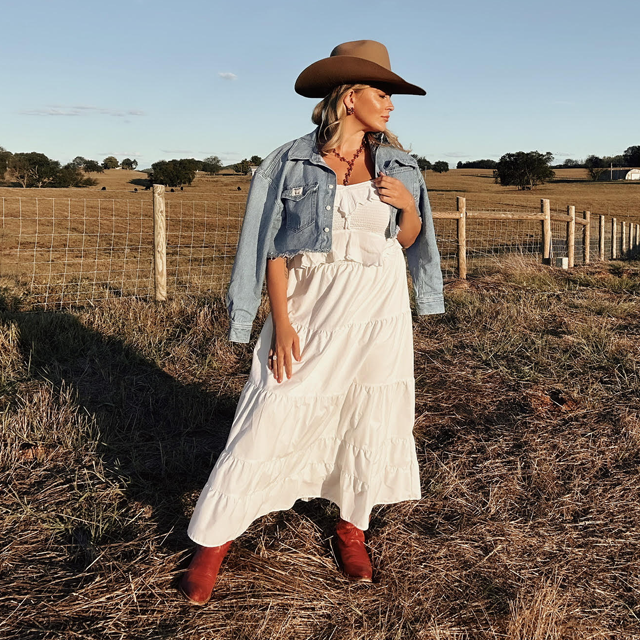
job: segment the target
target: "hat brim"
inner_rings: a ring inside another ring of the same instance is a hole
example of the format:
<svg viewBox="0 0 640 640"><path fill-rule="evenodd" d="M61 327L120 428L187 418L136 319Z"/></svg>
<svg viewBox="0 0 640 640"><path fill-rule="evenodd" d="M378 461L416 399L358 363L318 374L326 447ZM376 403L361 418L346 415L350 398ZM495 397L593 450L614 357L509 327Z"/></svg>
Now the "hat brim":
<svg viewBox="0 0 640 640"><path fill-rule="evenodd" d="M382 85L389 93L417 95L426 95L426 91L420 87L407 82L400 76L375 63L359 57L341 55L323 59L312 64L302 71L295 83L295 91L302 96L312 98L323 98L327 95L337 86L344 84L361 84Z"/></svg>

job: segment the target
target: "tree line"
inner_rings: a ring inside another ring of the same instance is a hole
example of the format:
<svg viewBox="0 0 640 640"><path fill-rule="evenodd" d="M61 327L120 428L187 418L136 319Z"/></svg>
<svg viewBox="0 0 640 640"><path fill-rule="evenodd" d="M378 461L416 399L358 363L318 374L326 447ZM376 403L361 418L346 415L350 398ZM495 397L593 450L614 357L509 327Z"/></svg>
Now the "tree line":
<svg viewBox="0 0 640 640"><path fill-rule="evenodd" d="M86 174L101 173L106 169L136 170L138 164L137 160L129 158L119 161L115 156L108 156L101 162L78 156L65 166L39 152L21 153L12 153L0 146L0 180L8 172L11 179L23 187L78 187L95 186L98 181ZM531 189L554 178L553 154L535 151L525 152L506 153L497 161L485 159L457 163L456 168L472 168L493 169L495 181L503 186L515 186L519 189ZM149 184L155 183L175 187L192 184L197 171L202 171L215 175L225 168L218 156L209 156L203 160L183 159L162 160L154 163L147 172ZM554 168L585 168L592 180L597 180L611 166L640 167L640 145L628 147L623 153L615 156L602 156L590 155L583 161L569 158ZM423 156L412 154L421 171L430 170L440 173L449 171L449 165L445 160L432 163ZM261 164L262 158L256 155L227 167L247 176L253 166Z"/></svg>
<svg viewBox="0 0 640 640"><path fill-rule="evenodd" d="M498 162L486 159L466 162L458 162L457 168L476 168L493 169L493 175L495 182L504 186L515 186L520 190L529 190L540 184L544 184L555 177L554 168L582 168L586 169L591 179L595 181L612 165L627 167L640 167L640 145L628 147L623 153L616 156L607 156L601 157L594 155L589 156L583 161L567 159L560 165L552 165L554 157L550 152L542 153L537 151L508 153L503 155Z"/></svg>
<svg viewBox="0 0 640 640"><path fill-rule="evenodd" d="M262 161L261 157L255 155L248 159L244 159L238 163L225 167L217 156L211 156L202 160L190 159L164 160L153 163L148 173L149 183L160 184L171 187L177 187L191 184L195 178L197 171L203 171L211 175L215 175L225 168L230 168L239 173L246 175L251 172L251 166L258 166Z"/></svg>
<svg viewBox="0 0 640 640"><path fill-rule="evenodd" d="M40 152L13 153L0 146L0 180L4 180L5 176L11 181L25 188L58 187L62 188L95 186L99 182L88 174L99 173L112 169L135 170L138 166L138 160L127 158L120 161L114 156L108 156L100 162L79 156L64 165ZM188 159L161 160L153 164L147 172L149 184L156 183L172 187L192 184L197 171L204 171L214 176L225 167L217 156L210 156L204 160ZM230 167L239 173L248 174L252 165L259 165L263 159L255 155L249 159L245 159Z"/></svg>
<svg viewBox="0 0 640 640"><path fill-rule="evenodd" d="M437 161L432 163L427 159L423 156L420 156L416 154L411 154L416 161L420 170L423 171L432 170L438 173L443 173L449 171L449 164L445 161Z"/></svg>
<svg viewBox="0 0 640 640"><path fill-rule="evenodd" d="M590 155L583 161L580 160L566 159L563 164L563 168L585 168L592 180L597 181L603 173L607 171L610 167L640 167L640 145L629 146L622 154L611 156L602 156Z"/></svg>
<svg viewBox="0 0 640 640"><path fill-rule="evenodd" d="M120 167L124 169L136 169L138 165L137 160L126 158L120 162L113 156L106 157L102 163L79 156L63 166L59 161L50 158L45 154L37 152L13 153L0 146L0 181L8 172L9 179L17 183L24 188L58 187L62 188L95 186L99 181L86 174L97 173L103 173L105 169L112 169Z"/></svg>

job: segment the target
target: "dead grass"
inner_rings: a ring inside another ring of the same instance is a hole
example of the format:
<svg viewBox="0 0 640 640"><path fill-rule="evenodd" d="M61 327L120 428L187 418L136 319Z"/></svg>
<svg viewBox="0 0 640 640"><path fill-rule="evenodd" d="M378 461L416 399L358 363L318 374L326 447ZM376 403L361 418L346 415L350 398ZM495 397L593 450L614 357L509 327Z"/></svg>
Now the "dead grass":
<svg viewBox="0 0 640 640"><path fill-rule="evenodd" d="M375 509L368 539L377 572L375 585L352 585L337 571L330 539L337 509L320 499L259 519L233 547L210 605L193 609L177 596L174 582L188 560L187 522L195 501L226 438L250 364L250 348L226 342L226 316L220 298L181 298L160 307L133 300L113 300L73 312L29 312L29 298L5 283L0 318L0 480L6 488L0 508L0 638L167 638L365 640L412 639L640 639L640 309L640 270L635 262L563 271L515 260L448 289L446 315L415 319L417 401L416 437L424 499Z"/></svg>
<svg viewBox="0 0 640 640"><path fill-rule="evenodd" d="M556 181L537 187L534 191L519 191L513 187L505 188L494 183L491 170L473 169L460 169L441 174L430 171L425 174L433 209L439 211L455 209L455 196L465 196L470 210L528 208L538 212L541 198L550 198L554 211L565 212L568 205L575 205L578 213L589 209L592 213L637 219L640 215L640 185L624 181L595 183L586 179L586 171L579 169L556 169ZM146 202L151 197L142 185L130 182L146 180L146 175L138 171L108 170L101 174L92 174L98 181L98 186L87 188L57 189L29 189L0 187L0 197L51 198L88 198L141 200ZM250 182L250 176L210 176L199 172L193 184L173 193L168 189L167 202L192 201L212 201L219 203L245 201Z"/></svg>

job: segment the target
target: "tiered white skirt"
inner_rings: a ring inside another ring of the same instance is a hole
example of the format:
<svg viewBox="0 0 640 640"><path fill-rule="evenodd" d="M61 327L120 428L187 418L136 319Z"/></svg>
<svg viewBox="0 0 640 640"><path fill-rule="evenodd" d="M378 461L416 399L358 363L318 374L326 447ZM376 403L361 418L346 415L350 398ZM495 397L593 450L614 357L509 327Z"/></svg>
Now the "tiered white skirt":
<svg viewBox="0 0 640 640"><path fill-rule="evenodd" d="M273 332L271 317L267 319L255 348L249 379L241 395L227 444L200 496L187 532L192 540L203 546L218 546L242 534L256 518L272 511L289 509L298 498L323 497L339 506L341 517L362 529L367 529L373 505L420 498L419 472L413 436L414 410L413 340L404 255L396 239L388 239L377 261L367 264L348 259L330 261L315 254L294 258L289 277L288 295L290 319L300 338L302 360L293 364L293 377L278 384L266 365Z"/></svg>

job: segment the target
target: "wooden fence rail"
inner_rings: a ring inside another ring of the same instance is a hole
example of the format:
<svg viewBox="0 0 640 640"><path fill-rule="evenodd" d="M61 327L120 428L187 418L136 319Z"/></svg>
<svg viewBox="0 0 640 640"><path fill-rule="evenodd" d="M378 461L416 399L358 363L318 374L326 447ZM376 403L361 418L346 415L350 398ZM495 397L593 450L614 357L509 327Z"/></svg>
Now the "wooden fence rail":
<svg viewBox="0 0 640 640"><path fill-rule="evenodd" d="M597 215L597 251L592 249L592 211L586 210L577 216L575 207L571 205L567 207L567 213L552 212L550 199L541 199L540 212L470 210L465 197L456 197L456 211L433 211L433 220L456 220L457 277L463 279L467 277L468 270L469 248L467 239L469 234L469 222L473 220L527 222L541 221L540 240L540 258L543 264L552 264L554 239L563 241L566 245L565 255L555 257L559 260L558 265L565 264L561 261L566 259L566 268L573 268L576 264L576 252L577 238L581 241L582 249L580 257L583 265L590 264L594 259L604 261L607 246L606 215ZM640 258L640 222L623 221L619 224L616 218L612 217L610 221L610 256L611 260ZM566 223L564 233L554 237L552 230L552 223Z"/></svg>
<svg viewBox="0 0 640 640"><path fill-rule="evenodd" d="M152 198L143 197L130 200L2 197L0 201L0 277L9 277L22 285L35 307L58 308L118 297L133 297L162 301L180 294L223 293L228 285L243 217L245 202L186 201L165 196L165 187L154 185ZM450 208L435 210L433 215L443 274L446 280L467 278L469 274L494 267L510 255L518 255L550 265L571 267L609 259L631 259L640 257L640 215L622 220L588 211L578 212L571 205L564 211L553 210L548 199L541 199L539 209L491 211L464 197L457 197Z"/></svg>

